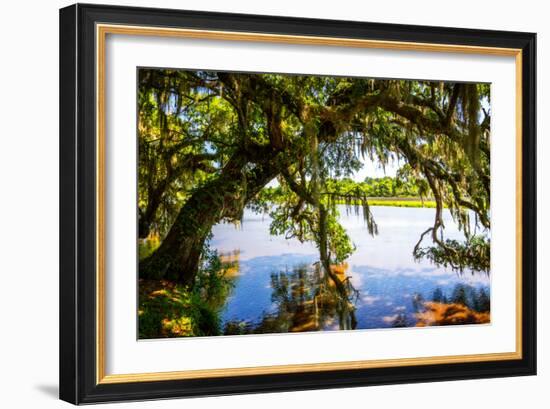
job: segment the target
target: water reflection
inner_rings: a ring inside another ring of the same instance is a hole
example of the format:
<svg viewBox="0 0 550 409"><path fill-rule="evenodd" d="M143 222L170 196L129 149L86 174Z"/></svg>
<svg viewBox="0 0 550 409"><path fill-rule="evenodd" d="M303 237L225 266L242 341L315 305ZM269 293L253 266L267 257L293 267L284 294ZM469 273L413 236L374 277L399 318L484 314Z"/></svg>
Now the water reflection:
<svg viewBox="0 0 550 409"><path fill-rule="evenodd" d="M257 333L276 333L314 331L336 329L344 330L355 329L357 325L357 321L355 317L355 303L358 298L358 293L353 287L345 275L345 266L333 266L333 272L340 275L346 286L347 294L341 294L332 281L317 264L311 266L303 264L291 271L285 271L271 274L270 278L271 294L271 308L269 312L265 312L259 322L244 320L229 320L224 327L224 334L229 335Z"/></svg>
<svg viewBox="0 0 550 409"><path fill-rule="evenodd" d="M333 270L346 284L348 293L343 296L336 291L330 280L322 274L316 264L318 253L313 245L269 235L269 217L246 212L242 226L238 229L231 225L222 224L215 227L212 244L222 254L231 253L236 266L233 271L234 289L227 299L221 314L223 333L229 334L270 333L350 329L360 329L485 323L490 321L490 280L487 275L466 273L462 276L424 261L414 262L411 252L424 227L432 222L433 209L389 208L374 208L374 213L380 228L380 235L375 238L369 236L357 217L343 213L341 220L357 249L344 266L333 266ZM452 238L460 235L448 214L445 215L446 235Z"/></svg>
<svg viewBox="0 0 550 409"><path fill-rule="evenodd" d="M437 287L434 291L430 301L421 301L417 304L415 316L416 320L415 326L430 326L476 324L490 323L490 298L488 292L485 288L476 289L475 287L463 284L457 284L453 289L451 295L447 296L441 288Z"/></svg>
<svg viewBox="0 0 550 409"><path fill-rule="evenodd" d="M337 272L348 285L348 293L343 298L330 279L324 275L317 264L312 265L303 264L290 271L284 271L270 274L270 289L269 308L261 314L259 319L242 319L234 318L225 321L223 331L225 335L298 332L328 330L345 330L365 328L438 326L447 325L480 324L490 322L490 300L488 288L459 283L447 288L437 286L429 297L420 292L409 294L390 294L377 291L376 278L367 287L367 295L361 296L361 292L351 285L351 276L345 275L347 266L333 266L333 271ZM396 301L403 300L407 300L401 305Z"/></svg>

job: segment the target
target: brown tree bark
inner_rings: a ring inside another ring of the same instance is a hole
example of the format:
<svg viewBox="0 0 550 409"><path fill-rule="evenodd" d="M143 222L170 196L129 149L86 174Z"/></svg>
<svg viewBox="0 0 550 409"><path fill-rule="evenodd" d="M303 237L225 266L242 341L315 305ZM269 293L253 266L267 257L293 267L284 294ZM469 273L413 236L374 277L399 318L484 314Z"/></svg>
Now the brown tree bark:
<svg viewBox="0 0 550 409"><path fill-rule="evenodd" d="M138 238L145 238L150 234L153 222L164 197L166 191L172 183L186 171L192 171L201 170L211 172L215 170L209 162L217 158L219 155L207 153L201 153L188 155L175 167L171 166L169 161L167 161L167 175L154 184L151 180L147 195L147 204L144 210L139 210L138 231ZM166 154L168 158L172 154Z"/></svg>
<svg viewBox="0 0 550 409"><path fill-rule="evenodd" d="M148 196L148 200L147 205L144 211L140 210L139 214L138 227L138 238L146 238L150 234L151 230L151 226L155 217L155 215L161 203L162 197L166 189L167 185L167 179L163 179L156 187L154 187L151 191Z"/></svg>

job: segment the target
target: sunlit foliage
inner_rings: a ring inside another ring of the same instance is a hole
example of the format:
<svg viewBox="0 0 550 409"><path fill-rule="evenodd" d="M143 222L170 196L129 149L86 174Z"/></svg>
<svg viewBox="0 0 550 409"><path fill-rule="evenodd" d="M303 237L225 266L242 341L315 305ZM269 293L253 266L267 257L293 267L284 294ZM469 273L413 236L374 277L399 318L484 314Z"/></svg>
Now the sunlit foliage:
<svg viewBox="0 0 550 409"><path fill-rule="evenodd" d="M165 278L193 286L212 226L222 220L238 222L245 206L268 207L274 220L270 232L315 243L325 272L343 292L342 282L330 272L330 265L345 260L355 249L338 219L338 204L363 216L367 234L377 235L378 227L371 212L369 197L388 197L397 194L431 200L435 205L433 226L427 226L413 252L416 258L426 257L437 264L451 267L460 272L467 270L489 271L490 185L490 84L477 84L316 76L140 69L139 75L138 115L139 129L139 211L140 237L157 234L162 240L158 249L140 263L140 276ZM394 160L402 165L396 179L355 183L351 180L366 158L384 167ZM444 236L443 208L448 208L464 235L464 241L450 241ZM263 190L271 180L278 180L278 191Z"/></svg>

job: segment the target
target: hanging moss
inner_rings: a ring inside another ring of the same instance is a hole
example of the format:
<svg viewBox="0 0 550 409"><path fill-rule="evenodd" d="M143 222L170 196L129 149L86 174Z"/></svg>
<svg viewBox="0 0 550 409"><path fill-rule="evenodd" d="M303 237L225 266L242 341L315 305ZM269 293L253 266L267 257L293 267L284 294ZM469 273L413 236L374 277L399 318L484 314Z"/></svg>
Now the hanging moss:
<svg viewBox="0 0 550 409"><path fill-rule="evenodd" d="M383 167L395 160L403 163L400 178L415 186L414 196L435 206L433 224L421 238L414 252L437 263L486 269L488 265L488 243L477 245L473 238L487 233L490 226L490 128L489 85L361 78L150 69L139 69L138 98L139 163L138 206L140 237L156 234L162 240L157 249L140 261L140 277L148 279L168 279L191 286L197 274L206 239L213 225L223 220L239 222L245 207L251 204L269 211L274 217L270 232L316 243L325 264L343 260L353 252L353 244L337 220L337 204L344 204L346 211L362 214L367 232L376 236L378 227L371 211L368 192L364 186L343 186L331 182L355 175L361 167L363 158L368 158ZM441 214L446 207L464 234L464 241L455 243L445 239ZM257 196L273 178L279 178L281 193L267 201ZM433 250L420 250L431 248L422 240L431 240ZM396 186L391 186L390 195L395 195ZM470 213L476 216L473 224Z"/></svg>

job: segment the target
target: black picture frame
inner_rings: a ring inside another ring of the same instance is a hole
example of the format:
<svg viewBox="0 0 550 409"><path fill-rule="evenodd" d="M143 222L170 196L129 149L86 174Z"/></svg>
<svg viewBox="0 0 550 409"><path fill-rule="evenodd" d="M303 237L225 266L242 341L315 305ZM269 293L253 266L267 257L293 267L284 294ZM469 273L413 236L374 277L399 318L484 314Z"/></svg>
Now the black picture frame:
<svg viewBox="0 0 550 409"><path fill-rule="evenodd" d="M536 375L536 96L535 91L536 69L536 34L529 33L357 22L174 10L78 4L60 9L60 318L60 399L76 404L115 401L315 389L527 375ZM520 49L522 54L522 246L522 344L521 359L324 371L206 378L101 384L97 380L97 324L96 183L96 23L278 34L285 35L359 39Z"/></svg>

